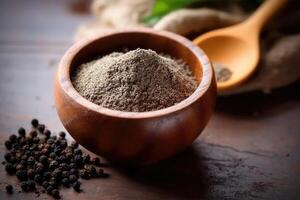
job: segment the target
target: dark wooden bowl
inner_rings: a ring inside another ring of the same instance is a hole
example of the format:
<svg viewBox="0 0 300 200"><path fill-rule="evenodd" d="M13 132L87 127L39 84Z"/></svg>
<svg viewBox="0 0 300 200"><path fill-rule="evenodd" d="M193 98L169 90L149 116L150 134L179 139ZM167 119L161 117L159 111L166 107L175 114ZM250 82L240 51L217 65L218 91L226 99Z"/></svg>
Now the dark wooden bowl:
<svg viewBox="0 0 300 200"><path fill-rule="evenodd" d="M154 163L160 160L168 158L192 143L205 127L214 109L216 94L216 84L212 68L210 62L204 53L190 41L178 35L167 32L155 31L151 29L141 28L143 29L133 29L109 33L87 41L80 42L72 46L64 55L59 65L55 81L55 102L57 111L63 124L70 134L82 145L90 151L114 161L130 164L138 164L142 165ZM183 101L173 106L160 110L148 112L126 112L108 109L95 104L82 97L74 88L71 83L70 76L74 69L81 64L113 51L124 48L139 48L152 49L158 52L166 53L178 58L182 59L187 63L199 82L199 85L194 93L189 97Z"/></svg>

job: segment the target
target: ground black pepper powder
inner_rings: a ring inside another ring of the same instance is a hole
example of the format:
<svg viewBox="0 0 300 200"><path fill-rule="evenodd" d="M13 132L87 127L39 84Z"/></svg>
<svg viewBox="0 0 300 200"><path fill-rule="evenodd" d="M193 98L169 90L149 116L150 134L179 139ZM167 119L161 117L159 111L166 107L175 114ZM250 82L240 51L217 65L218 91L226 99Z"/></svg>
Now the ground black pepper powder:
<svg viewBox="0 0 300 200"><path fill-rule="evenodd" d="M81 192L81 185L79 181L80 177L84 179L97 178L104 178L108 176L101 167L100 159L98 157L92 158L87 154L83 153L79 146L75 141L68 145L65 132L60 132L59 137L55 136L51 136L51 131L47 129L45 125L39 123L38 119L33 119L31 122L32 128L27 137L26 130L22 127L18 129L18 136L12 134L5 143L7 151L4 156L5 171L10 175L15 175L21 183L20 186L23 192L29 192L33 191L38 192L46 192L54 198L57 199L61 198L59 190L62 186L67 188L72 187L77 192ZM13 194L13 186L8 184L5 188L8 194Z"/></svg>
<svg viewBox="0 0 300 200"><path fill-rule="evenodd" d="M182 60L173 59L168 55L159 54L152 50L148 49L138 49L126 52L114 52L101 58L79 66L72 77L72 81L75 88L81 95L92 102L107 108L124 111L135 112L143 112L157 110L172 106L180 102L188 97L194 92L198 85L196 80L186 63Z"/></svg>

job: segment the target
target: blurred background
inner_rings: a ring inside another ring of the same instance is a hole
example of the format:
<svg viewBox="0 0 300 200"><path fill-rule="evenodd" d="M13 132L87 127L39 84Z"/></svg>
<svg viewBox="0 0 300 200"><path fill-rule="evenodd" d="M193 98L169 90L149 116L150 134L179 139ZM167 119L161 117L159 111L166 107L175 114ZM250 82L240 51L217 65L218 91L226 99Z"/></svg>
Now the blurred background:
<svg viewBox="0 0 300 200"><path fill-rule="evenodd" d="M64 199L80 198L87 199L158 199L300 199L300 175L300 100L300 1L291 0L286 8L276 15L268 24L261 35L260 43L262 55L258 70L249 80L239 87L218 96L216 110L208 126L191 147L176 156L153 167L136 170L113 167L107 170L112 174L112 178L104 182L93 180L85 183L84 193L76 194L69 191L63 192ZM210 30L228 26L241 22L263 3L263 0L116 0L0 0L0 13L0 158L4 153L4 139L17 130L19 126L27 127L31 118L36 117L56 131L63 130L55 110L52 92L55 69L64 52L75 42L104 33L116 28L145 27L175 32L191 39ZM13 180L0 169L0 187ZM12 199L31 199L35 194L15 194ZM7 199L4 191L0 188L0 199Z"/></svg>

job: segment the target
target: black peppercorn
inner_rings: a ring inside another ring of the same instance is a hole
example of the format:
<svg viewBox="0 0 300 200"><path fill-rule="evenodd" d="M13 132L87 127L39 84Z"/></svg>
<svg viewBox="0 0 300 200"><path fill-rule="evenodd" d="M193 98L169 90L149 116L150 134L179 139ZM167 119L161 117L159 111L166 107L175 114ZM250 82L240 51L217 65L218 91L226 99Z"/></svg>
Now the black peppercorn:
<svg viewBox="0 0 300 200"><path fill-rule="evenodd" d="M34 151L34 155L33 155L36 160L40 160L39 159L41 155L41 152L39 151Z"/></svg>
<svg viewBox="0 0 300 200"><path fill-rule="evenodd" d="M56 169L52 172L52 176L55 178L59 178L60 177L62 173L60 169L56 168L58 169Z"/></svg>
<svg viewBox="0 0 300 200"><path fill-rule="evenodd" d="M66 156L68 161L69 161L74 158L73 154L71 153L66 153L66 155L64 156Z"/></svg>
<svg viewBox="0 0 300 200"><path fill-rule="evenodd" d="M38 130L41 132L39 133L43 133L45 129L45 125L41 124L39 125L38 126Z"/></svg>
<svg viewBox="0 0 300 200"><path fill-rule="evenodd" d="M80 182L78 182L78 178L88 179L94 177L107 177L108 175L101 169L97 169L93 166L88 164L100 165L100 158L94 158L92 160L88 154L83 154L82 150L79 147L78 143L74 141L71 145L68 145L65 132L60 132L58 140L56 135L52 136L50 130L45 129L45 125L39 124L37 120L35 119L31 121L34 128L30 131L28 136L26 136L26 130L21 127L18 131L19 136L11 135L5 143L6 148L9 150L4 156L6 163L4 162L7 173L12 175L16 173L17 178L21 181L21 187L23 191L32 191L36 189L40 192L42 191L36 184L42 185L46 189L47 193L51 195L55 198L60 198L59 189L61 185L68 187L72 186L75 191L80 192ZM42 132L47 137L42 137L37 133Z"/></svg>
<svg viewBox="0 0 300 200"><path fill-rule="evenodd" d="M79 145L78 144L76 141L74 141L71 143L71 147L75 149L78 148Z"/></svg>
<svg viewBox="0 0 300 200"><path fill-rule="evenodd" d="M30 146L28 145L24 145L22 148L24 151L29 150Z"/></svg>
<svg viewBox="0 0 300 200"><path fill-rule="evenodd" d="M49 149L45 148L41 150L41 153L45 155L48 155L49 153Z"/></svg>
<svg viewBox="0 0 300 200"><path fill-rule="evenodd" d="M27 173L28 178L32 179L32 177L33 179L35 175L35 171L33 169L29 169L28 168Z"/></svg>
<svg viewBox="0 0 300 200"><path fill-rule="evenodd" d="M39 124L38 120L36 119L32 119L31 124L34 128L37 128Z"/></svg>
<svg viewBox="0 0 300 200"><path fill-rule="evenodd" d="M59 191L57 189L53 189L51 193L51 194L55 199L59 199L60 197Z"/></svg>
<svg viewBox="0 0 300 200"><path fill-rule="evenodd" d="M70 174L69 171L63 171L62 173L62 177L65 177L63 178L68 177L69 177Z"/></svg>
<svg viewBox="0 0 300 200"><path fill-rule="evenodd" d="M83 156L83 160L85 164L89 164L90 162L90 156L86 154Z"/></svg>
<svg viewBox="0 0 300 200"><path fill-rule="evenodd" d="M73 163L70 163L69 167L72 169L76 168L78 166L76 164L72 162Z"/></svg>
<svg viewBox="0 0 300 200"><path fill-rule="evenodd" d="M63 131L59 133L59 135L61 138L65 138L66 135L65 132L64 133Z"/></svg>
<svg viewBox="0 0 300 200"><path fill-rule="evenodd" d="M40 162L45 165L48 165L48 157L44 155L42 155L39 159Z"/></svg>
<svg viewBox="0 0 300 200"><path fill-rule="evenodd" d="M37 136L37 132L33 130L34 131L32 131L28 134L33 138Z"/></svg>
<svg viewBox="0 0 300 200"><path fill-rule="evenodd" d="M62 185L66 187L69 187L69 179L67 178L63 178L62 181Z"/></svg>
<svg viewBox="0 0 300 200"><path fill-rule="evenodd" d="M74 182L72 186L73 186L73 188L76 192L80 192L81 190L80 186L80 182L79 181L75 181L77 182Z"/></svg>
<svg viewBox="0 0 300 200"><path fill-rule="evenodd" d="M35 161L35 158L32 156L30 156L27 160L27 164L29 165L33 165Z"/></svg>
<svg viewBox="0 0 300 200"><path fill-rule="evenodd" d="M38 144L40 142L40 138L36 137L34 138L33 139L33 143Z"/></svg>
<svg viewBox="0 0 300 200"><path fill-rule="evenodd" d="M56 154L53 152L52 151L49 155L49 157L55 159L56 158Z"/></svg>
<svg viewBox="0 0 300 200"><path fill-rule="evenodd" d="M99 166L100 166L100 158L96 157L94 157L91 161L94 165Z"/></svg>
<svg viewBox="0 0 300 200"><path fill-rule="evenodd" d="M12 194L13 192L13 186L11 185L6 185L5 190L6 188L6 192L9 194Z"/></svg>
<svg viewBox="0 0 300 200"><path fill-rule="evenodd" d="M27 182L28 190L32 191L36 189L35 182L31 180L28 180Z"/></svg>
<svg viewBox="0 0 300 200"><path fill-rule="evenodd" d="M49 167L50 169L54 169L58 166L58 162L54 160L55 161L51 161Z"/></svg>
<svg viewBox="0 0 300 200"><path fill-rule="evenodd" d="M26 133L26 130L22 127L18 129L18 133L21 137L25 137Z"/></svg>
<svg viewBox="0 0 300 200"><path fill-rule="evenodd" d="M49 145L54 144L55 141L54 140L50 138L50 139L47 140L47 144L51 144Z"/></svg>
<svg viewBox="0 0 300 200"><path fill-rule="evenodd" d="M34 177L34 181L38 183L39 184L41 184L43 182L43 178L40 174L36 174Z"/></svg>
<svg viewBox="0 0 300 200"><path fill-rule="evenodd" d="M55 152L53 153L60 154L62 150L61 149L60 147L55 147L53 151Z"/></svg>
<svg viewBox="0 0 300 200"><path fill-rule="evenodd" d="M79 171L81 172L79 173L81 178L85 179L89 179L90 177L88 172L84 169Z"/></svg>
<svg viewBox="0 0 300 200"><path fill-rule="evenodd" d="M76 168L72 168L71 170L70 168L70 174L72 174L78 176L79 172Z"/></svg>
<svg viewBox="0 0 300 200"><path fill-rule="evenodd" d="M23 181L25 182L21 182L21 187L24 192L28 192L29 190L29 186L28 188L27 182Z"/></svg>
<svg viewBox="0 0 300 200"><path fill-rule="evenodd" d="M44 170L45 167L44 166L42 163L37 163L36 166L36 170L35 168L36 172L36 173L40 173L41 174Z"/></svg>
<svg viewBox="0 0 300 200"><path fill-rule="evenodd" d="M5 141L5 147L8 149L6 150L11 150L12 148L12 142L10 140L6 140L8 141Z"/></svg>
<svg viewBox="0 0 300 200"><path fill-rule="evenodd" d="M4 157L7 162L10 162L12 155L9 153L5 153Z"/></svg>
<svg viewBox="0 0 300 200"><path fill-rule="evenodd" d="M64 149L65 148L67 147L67 141L65 140L61 140L60 143L60 147Z"/></svg>
<svg viewBox="0 0 300 200"><path fill-rule="evenodd" d="M72 183L76 181L77 181L78 178L74 175L70 175L69 178L69 182Z"/></svg>
<svg viewBox="0 0 300 200"><path fill-rule="evenodd" d="M9 140L13 143L17 141L17 136L14 134L12 134L9 138Z"/></svg>
<svg viewBox="0 0 300 200"><path fill-rule="evenodd" d="M50 185L49 185L46 190L48 194L51 194L54 189L54 187L53 187Z"/></svg>
<svg viewBox="0 0 300 200"><path fill-rule="evenodd" d="M37 149L37 144L32 144L34 145L31 145L29 149L31 151L35 151L33 150Z"/></svg>
<svg viewBox="0 0 300 200"><path fill-rule="evenodd" d="M27 180L27 171L23 170L20 170L16 172L16 174L17 178L21 181L23 181Z"/></svg>
<svg viewBox="0 0 300 200"><path fill-rule="evenodd" d="M88 166L87 169L86 169L89 174L90 177L97 177L97 173L96 168L92 166Z"/></svg>
<svg viewBox="0 0 300 200"><path fill-rule="evenodd" d="M45 171L43 174L44 179L46 179L46 180L51 178L51 173L49 171Z"/></svg>
<svg viewBox="0 0 300 200"><path fill-rule="evenodd" d="M56 179L52 177L50 181L48 182L50 186L52 186L54 188L58 187L57 186L57 180Z"/></svg>
<svg viewBox="0 0 300 200"><path fill-rule="evenodd" d="M25 168L22 164L18 164L17 163L16 168L17 171L25 169Z"/></svg>
<svg viewBox="0 0 300 200"><path fill-rule="evenodd" d="M47 129L44 131L44 135L48 138L50 137L51 133L51 131Z"/></svg>
<svg viewBox="0 0 300 200"><path fill-rule="evenodd" d="M75 149L74 152L75 155L82 155L82 151L79 149Z"/></svg>
<svg viewBox="0 0 300 200"><path fill-rule="evenodd" d="M69 170L69 165L65 163L60 163L60 165L59 165L62 169L63 170Z"/></svg>
<svg viewBox="0 0 300 200"><path fill-rule="evenodd" d="M76 164L79 166L81 166L83 164L83 160L81 155L75 155L74 159Z"/></svg>
<svg viewBox="0 0 300 200"><path fill-rule="evenodd" d="M42 184L42 185L46 190L49 185L48 181L44 181Z"/></svg>

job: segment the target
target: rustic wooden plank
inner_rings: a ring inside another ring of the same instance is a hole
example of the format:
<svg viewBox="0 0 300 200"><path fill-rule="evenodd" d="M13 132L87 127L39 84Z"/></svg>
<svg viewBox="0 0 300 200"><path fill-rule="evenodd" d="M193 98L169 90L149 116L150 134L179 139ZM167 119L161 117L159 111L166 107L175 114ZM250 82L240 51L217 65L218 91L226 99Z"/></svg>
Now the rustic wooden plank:
<svg viewBox="0 0 300 200"><path fill-rule="evenodd" d="M119 167L108 168L112 178L105 180L95 180L84 182L83 187L86 192L78 196L83 198L96 199L100 196L104 199L157 199L172 198L181 199L207 197L217 199L222 197L235 198L261 198L270 199L287 196L294 200L300 193L296 190L299 185L299 167L300 162L298 154L299 150L299 135L300 125L298 121L300 112L300 106L299 95L295 95L299 88L297 84L286 92L282 90L269 97L253 94L252 98L239 96L219 99L219 106L208 127L191 148L172 159L161 164L157 167L140 171L127 170ZM0 157L5 152L3 146L4 138L16 131L19 126L28 127L29 120L33 117L37 117L47 124L52 129L56 131L63 129L60 123L53 105L52 88L55 67L61 55L40 53L20 54L0 53L1 62L0 73L0 110L1 144ZM0 183L0 187L9 182L16 182L15 177L8 177L2 169L0 175L5 181ZM63 190L64 199L71 199L78 195L71 190ZM239 114L236 110L250 104L251 101L255 107ZM21 198L32 198L36 194L19 194L12 197L16 199ZM0 200L7 195L0 189ZM279 103L272 100L280 98ZM268 105L261 104L262 98L264 103Z"/></svg>
<svg viewBox="0 0 300 200"><path fill-rule="evenodd" d="M28 0L24 1L20 0L2 0L0 8L0 22L1 26L0 37L0 44L9 42L16 43L20 43L29 45L36 44L42 44L46 42L52 42L65 44L71 41L78 24L88 20L91 17L87 15L79 15L70 11L70 7L74 1L66 0L61 1L45 0Z"/></svg>

